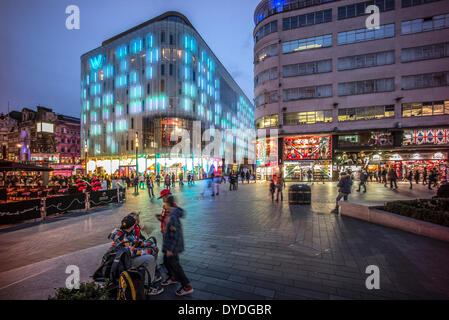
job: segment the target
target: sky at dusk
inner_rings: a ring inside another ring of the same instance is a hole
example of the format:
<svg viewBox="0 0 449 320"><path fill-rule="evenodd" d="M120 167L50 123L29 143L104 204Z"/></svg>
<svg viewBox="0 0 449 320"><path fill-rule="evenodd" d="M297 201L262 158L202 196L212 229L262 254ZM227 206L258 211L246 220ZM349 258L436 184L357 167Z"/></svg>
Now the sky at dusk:
<svg viewBox="0 0 449 320"><path fill-rule="evenodd" d="M100 46L103 41L128 29L168 11L178 11L188 18L218 58L251 100L253 99L253 12L260 0L77 0L0 0L0 112L6 113L9 100L11 110L21 110L24 106L33 109L38 105L51 108L58 113L79 117L80 113L80 55ZM68 16L65 12L66 7L73 4L80 8L80 30L66 30L65 21Z"/></svg>

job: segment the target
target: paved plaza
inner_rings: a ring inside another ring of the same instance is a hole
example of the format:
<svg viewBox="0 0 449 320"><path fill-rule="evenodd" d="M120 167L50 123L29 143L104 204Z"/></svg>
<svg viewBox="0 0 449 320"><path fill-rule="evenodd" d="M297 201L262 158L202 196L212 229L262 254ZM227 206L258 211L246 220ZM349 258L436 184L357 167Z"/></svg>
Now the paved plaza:
<svg viewBox="0 0 449 320"><path fill-rule="evenodd" d="M449 243L439 241L330 213L335 205L336 183L314 184L312 188L312 204L308 206L288 206L286 188L283 202L272 202L268 192L268 183L239 184L239 191L228 192L229 184L222 184L220 195L213 198L208 194L201 196L205 183L199 182L194 186L175 187L174 191L178 204L187 211L183 221L186 249L181 256L181 262L196 291L189 297L177 298L174 294L174 287L169 287L162 295L151 299L433 299L449 299ZM24 225L0 230L0 299L45 299L53 292L53 288L65 286L65 267L71 263L80 267L82 281L90 281L89 277L97 267L103 254L109 246L107 236L124 215L132 211L140 211L143 223L151 228L159 243L162 239L158 222L153 215L160 212L161 200L150 201L146 190L141 190L139 196L134 196L130 190L125 204L72 213L40 223ZM368 193L358 193L354 187L349 201L376 204L395 199L429 198L435 194L420 184L411 191L406 183L400 183L398 192L376 183L368 183ZM370 265L377 265L380 269L380 290L367 290L365 268Z"/></svg>

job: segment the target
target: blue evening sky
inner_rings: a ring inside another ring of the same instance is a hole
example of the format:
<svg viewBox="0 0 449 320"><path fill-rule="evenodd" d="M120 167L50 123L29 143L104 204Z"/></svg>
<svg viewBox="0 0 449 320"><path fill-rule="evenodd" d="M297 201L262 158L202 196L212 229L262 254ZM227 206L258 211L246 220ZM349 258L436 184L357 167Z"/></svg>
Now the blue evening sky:
<svg viewBox="0 0 449 320"><path fill-rule="evenodd" d="M128 29L168 11L178 11L188 18L249 98L253 100L253 12L260 0L67 0L0 0L0 112L7 112L8 100L10 104L10 110L20 110L24 107L35 109L36 104L51 108L58 113L79 117L80 111L80 55L101 45L101 42ZM80 30L67 30L65 26L66 15L65 8L72 3L80 8Z"/></svg>

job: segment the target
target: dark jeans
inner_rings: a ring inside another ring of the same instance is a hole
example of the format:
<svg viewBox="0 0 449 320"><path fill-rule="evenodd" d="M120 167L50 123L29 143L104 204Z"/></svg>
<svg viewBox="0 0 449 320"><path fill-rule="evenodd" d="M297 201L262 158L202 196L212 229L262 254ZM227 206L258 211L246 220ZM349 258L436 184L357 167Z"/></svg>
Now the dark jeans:
<svg viewBox="0 0 449 320"><path fill-rule="evenodd" d="M393 183L396 190L398 187L397 188L397 183L396 179L390 179L390 188L393 189Z"/></svg>
<svg viewBox="0 0 449 320"><path fill-rule="evenodd" d="M363 187L364 188L364 192L366 192L366 182L364 182L360 181L358 191L361 191L361 187Z"/></svg>
<svg viewBox="0 0 449 320"><path fill-rule="evenodd" d="M167 275L169 278L173 278L177 281L181 283L182 287L186 287L189 286L189 281L184 272L179 262L179 257L176 253L169 257L168 258L166 254L164 254L163 261L164 265L167 270Z"/></svg>
<svg viewBox="0 0 449 320"><path fill-rule="evenodd" d="M148 185L148 193L150 197L154 197L153 187L149 187Z"/></svg>

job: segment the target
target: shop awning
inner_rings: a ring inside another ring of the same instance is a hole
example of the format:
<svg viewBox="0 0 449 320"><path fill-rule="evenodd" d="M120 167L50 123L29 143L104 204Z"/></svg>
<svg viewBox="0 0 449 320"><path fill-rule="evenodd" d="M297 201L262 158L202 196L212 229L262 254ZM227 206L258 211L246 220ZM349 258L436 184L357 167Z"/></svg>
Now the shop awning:
<svg viewBox="0 0 449 320"><path fill-rule="evenodd" d="M26 171L30 172L35 171L53 171L53 169L51 168L34 165L15 162L3 160L0 160L0 171L6 172L17 171Z"/></svg>

